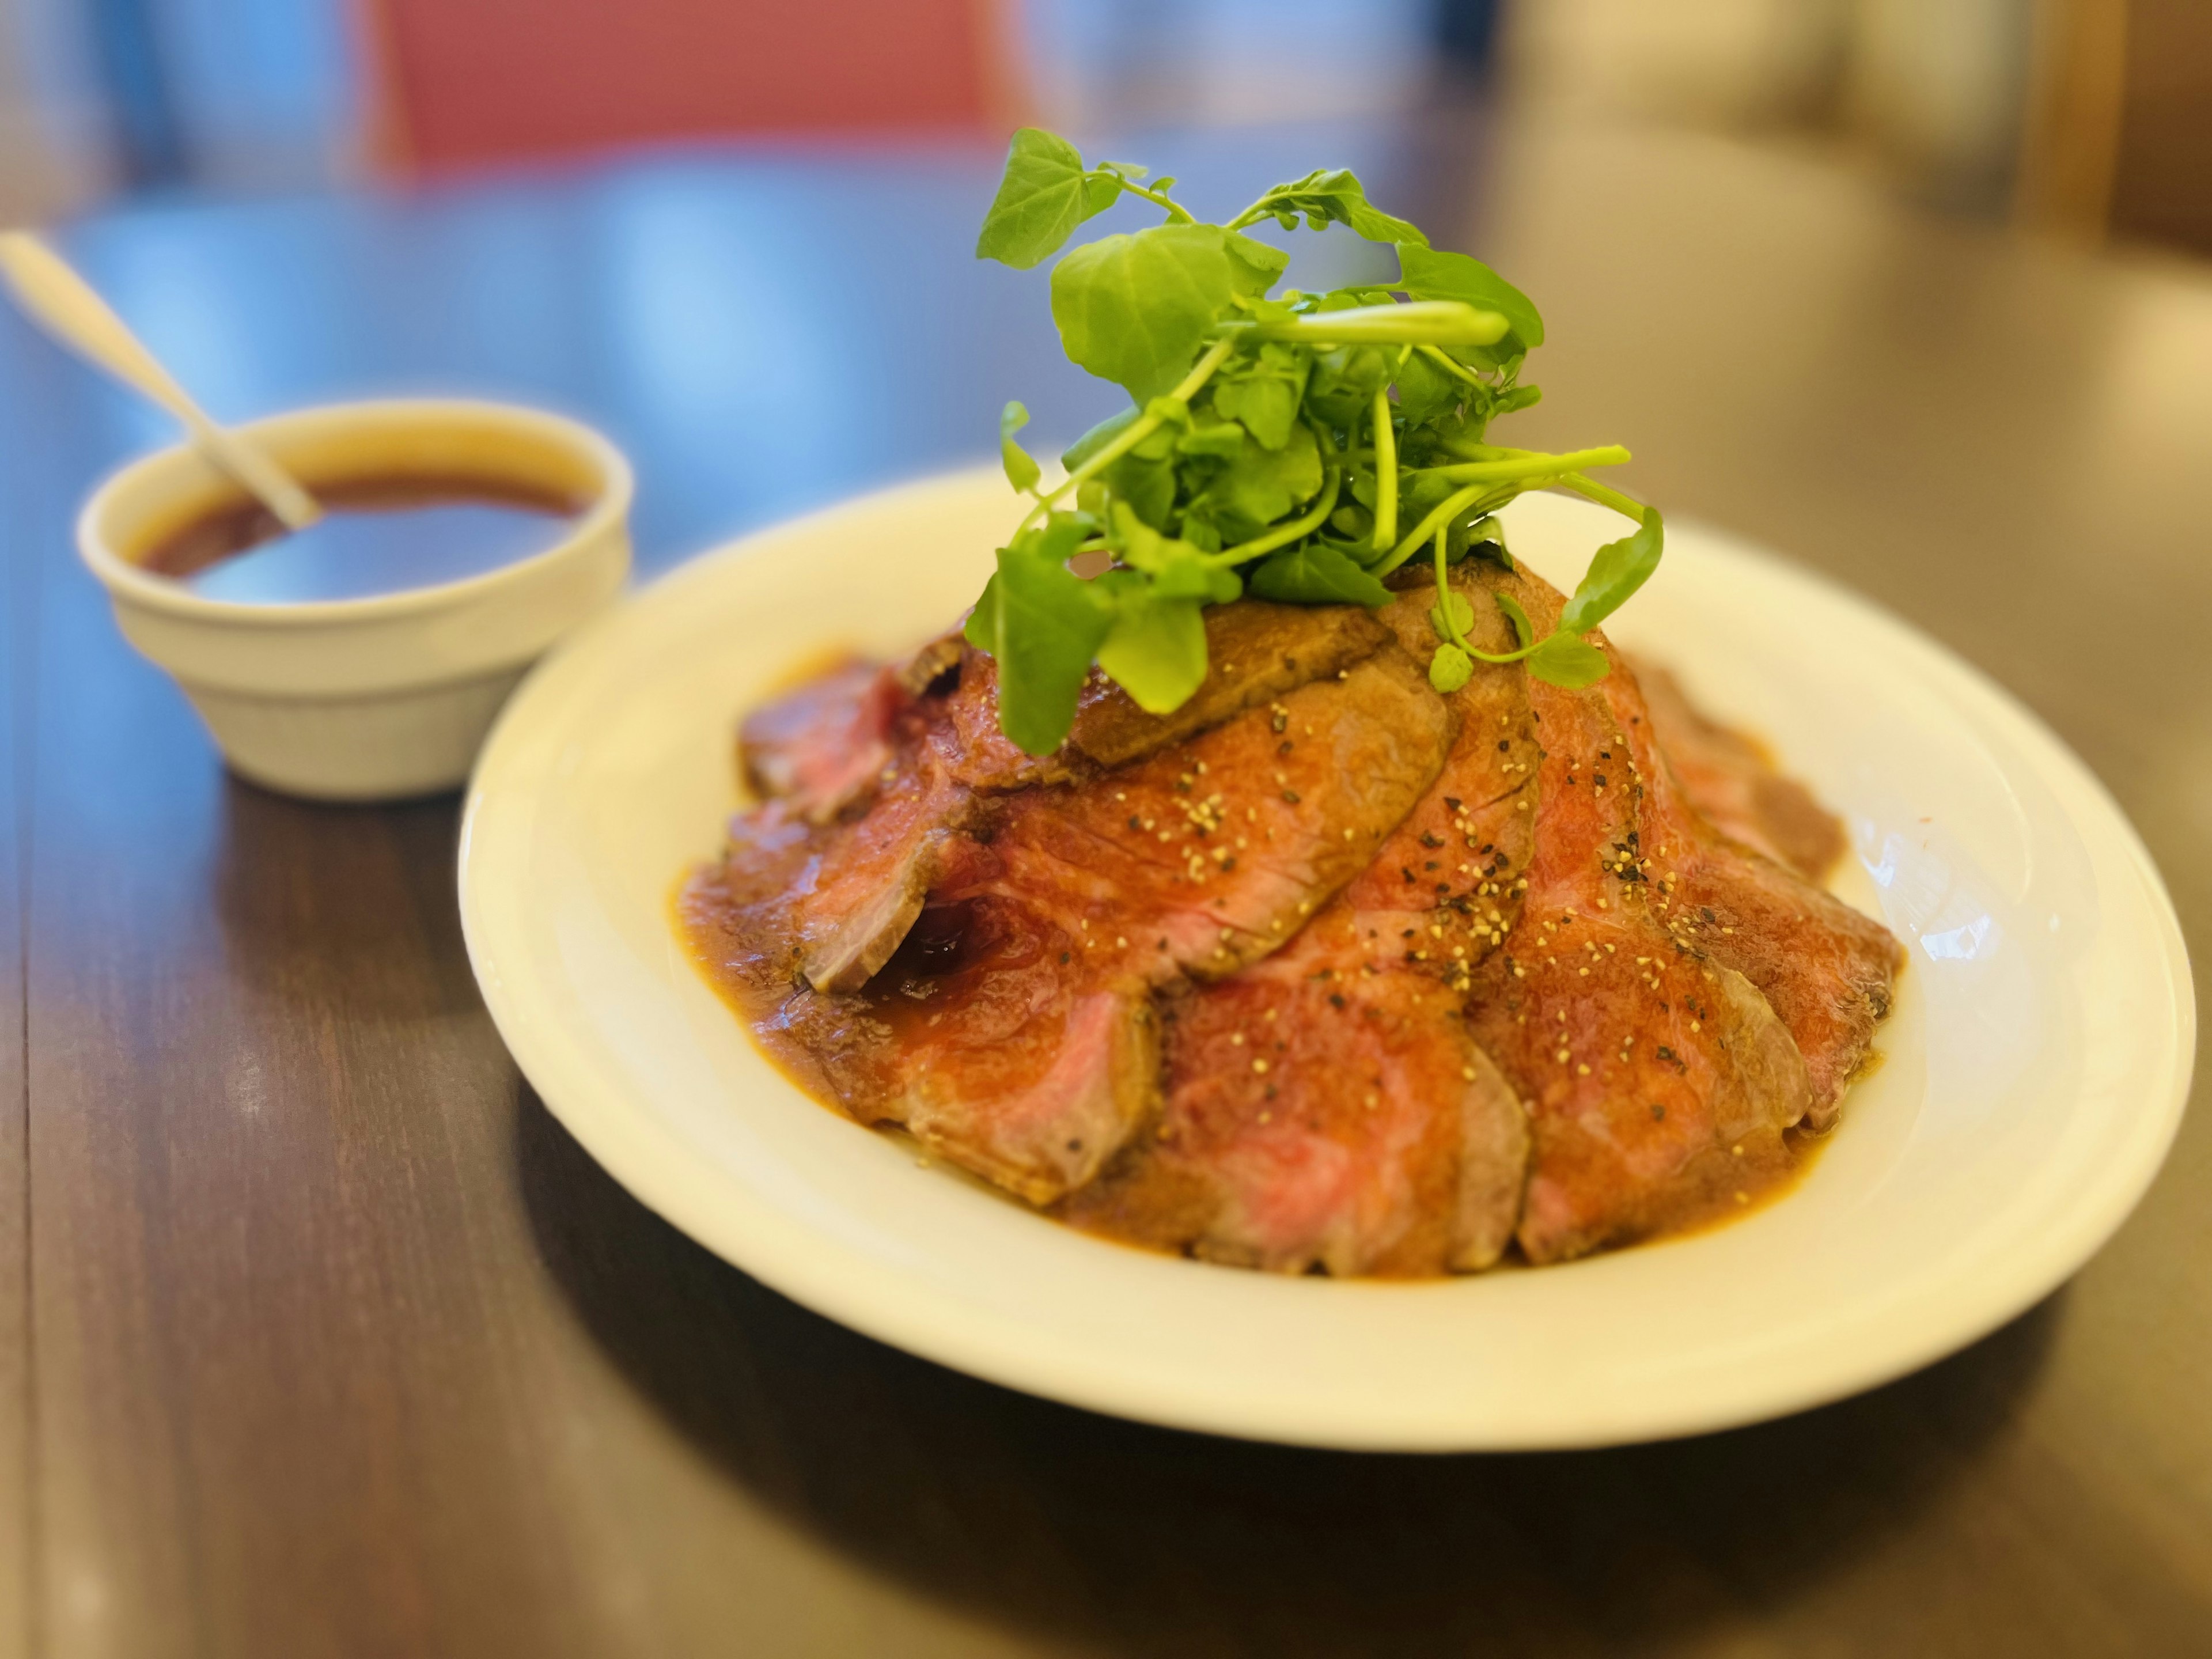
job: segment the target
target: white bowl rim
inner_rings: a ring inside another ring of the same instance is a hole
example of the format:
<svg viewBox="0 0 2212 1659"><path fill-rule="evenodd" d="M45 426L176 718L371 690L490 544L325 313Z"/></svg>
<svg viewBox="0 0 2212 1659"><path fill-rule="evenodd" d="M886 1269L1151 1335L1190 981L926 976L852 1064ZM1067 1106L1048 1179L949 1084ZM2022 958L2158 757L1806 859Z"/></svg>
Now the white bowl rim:
<svg viewBox="0 0 2212 1659"><path fill-rule="evenodd" d="M388 428L462 418L497 422L568 446L598 469L603 483L591 502L553 546L488 571L453 580L349 599L269 604L209 598L179 583L153 575L113 550L103 523L117 496L161 469L177 465L197 453L188 441L170 445L125 462L101 480L80 509L76 528L78 550L85 564L116 599L185 620L252 628L375 622L440 609L505 586L528 580L625 523L635 495L635 473L625 454L605 434L572 417L531 406L488 399L434 397L396 397L311 404L238 424L236 431L280 445L284 435L304 428L361 426Z"/></svg>

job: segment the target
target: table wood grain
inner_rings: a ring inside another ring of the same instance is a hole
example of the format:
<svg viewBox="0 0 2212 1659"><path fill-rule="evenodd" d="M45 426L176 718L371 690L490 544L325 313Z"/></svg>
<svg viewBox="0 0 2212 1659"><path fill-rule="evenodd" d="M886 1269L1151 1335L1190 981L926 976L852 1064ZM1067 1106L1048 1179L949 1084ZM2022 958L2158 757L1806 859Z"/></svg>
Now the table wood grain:
<svg viewBox="0 0 2212 1659"><path fill-rule="evenodd" d="M18 718L0 721L0 1659L21 1659L28 1642L32 1430L29 1382L26 1056L22 904L29 873L21 830L27 756L18 750ZM6 710L14 717L24 704L33 661L26 605L21 601L34 562L20 550L0 555L0 641L5 641ZM4 460L0 460L0 489L14 481Z"/></svg>
<svg viewBox="0 0 2212 1659"><path fill-rule="evenodd" d="M1390 1458L1288 1450L1141 1428L1018 1395L910 1358L817 1318L706 1254L633 1201L569 1140L518 1077L465 965L453 892L456 802L349 810L291 803L227 778L175 689L130 652L66 544L73 506L98 474L161 428L10 319L0 320L0 486L8 717L0 730L0 1656L1263 1654L2182 1655L2212 1646L2212 1126L2198 1110L2142 1208L2073 1283L1984 1342L1894 1385L1784 1421L1675 1443L1553 1456ZM1627 441L1632 486L1669 508L1755 537L1901 612L2008 684L2083 754L2144 832L2199 950L2212 938L2212 283L2200 267L2054 251L1914 213L1827 161L1709 139L1433 112L1407 126L1158 137L1119 145L1223 200L1339 159L1534 292L1550 326L1523 442ZM902 155L689 154L427 193L144 206L75 227L70 251L223 416L398 386L470 389L564 407L607 428L639 462L641 562L657 570L720 538L856 489L986 453L998 402L1024 397L1047 435L1075 432L1115 398L1057 363L1040 283L968 259L993 158L956 150ZM834 407L814 391L825 375L866 394Z"/></svg>

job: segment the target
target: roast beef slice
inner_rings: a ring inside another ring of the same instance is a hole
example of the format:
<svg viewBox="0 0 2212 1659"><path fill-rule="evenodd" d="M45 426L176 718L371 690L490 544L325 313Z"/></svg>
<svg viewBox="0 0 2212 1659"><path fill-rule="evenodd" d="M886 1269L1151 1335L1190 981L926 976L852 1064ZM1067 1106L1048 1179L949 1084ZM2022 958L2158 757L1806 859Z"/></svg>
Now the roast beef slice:
<svg viewBox="0 0 2212 1659"><path fill-rule="evenodd" d="M1517 1209L1527 1134L1520 1106L1457 1018L1460 997L1435 978L1401 972L1319 978L1297 948L1224 982L1166 1002L1166 1088L1160 1117L1101 1179L1067 1200L1066 1216L1077 1224L1216 1261L1281 1272L1419 1275L1489 1264L1509 1239Z"/></svg>
<svg viewBox="0 0 2212 1659"><path fill-rule="evenodd" d="M1534 746L1521 671L1486 665L1448 703L1456 727L1443 769L1360 874L1319 911L1288 948L1222 981L1170 1001L1163 1116L1094 1185L1067 1201L1071 1219L1164 1248L1275 1271L1421 1274L1490 1266L1512 1237L1528 1149L1524 1111L1509 1084L1473 1041L1461 1015L1472 970L1511 927L1531 841ZM1413 651L1434 648L1426 589L1395 601L1381 619Z"/></svg>
<svg viewBox="0 0 2212 1659"><path fill-rule="evenodd" d="M839 844L801 869L796 914L848 918L840 945L884 937L873 908L887 892L919 909L914 879L893 881L886 872L933 871L928 906L872 976L838 994L794 996L778 1018L817 1055L836 1099L861 1121L901 1122L953 1160L1040 1203L1083 1184L1152 1111L1158 1091L1158 1036L1151 992L1188 974L1218 976L1275 948L1360 869L1434 777L1451 736L1450 718L1414 666L1393 651L1302 687L1146 761L1079 783L1002 797L976 834L945 833L943 800L920 780L888 786L866 818L823 833ZM945 780L940 793L974 801Z"/></svg>
<svg viewBox="0 0 2212 1659"><path fill-rule="evenodd" d="M1724 835L1776 861L1812 883L1823 881L1846 850L1843 826L1802 783L1780 773L1765 747L1747 735L1711 720L1692 703L1671 672L1640 659L1632 664L1658 749L1686 799L1706 820Z"/></svg>

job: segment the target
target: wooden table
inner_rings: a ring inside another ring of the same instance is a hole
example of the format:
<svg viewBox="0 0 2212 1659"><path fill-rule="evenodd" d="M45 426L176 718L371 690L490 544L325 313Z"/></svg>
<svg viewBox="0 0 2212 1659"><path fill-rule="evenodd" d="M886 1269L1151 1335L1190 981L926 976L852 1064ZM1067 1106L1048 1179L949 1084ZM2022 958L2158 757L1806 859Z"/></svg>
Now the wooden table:
<svg viewBox="0 0 2212 1659"><path fill-rule="evenodd" d="M1390 1458L1295 1452L1138 1428L1003 1392L848 1334L708 1256L630 1200L568 1139L522 1083L483 1012L462 952L452 883L456 802L349 811L285 801L227 779L179 693L126 648L67 538L87 485L161 428L8 317L0 318L0 514L7 715L0 738L0 1655L1375 1654L2177 1654L2212 1652L2212 1121L2200 1109L2142 1210L2072 1285L1974 1349L1870 1395L1779 1423L1681 1443L1565 1456ZM1820 161L1724 143L1437 117L1417 126L1125 143L1218 203L1318 161L1352 161L1449 242L1482 250L1540 299L1552 331L1522 442L1629 441L1642 494L1757 538L1879 598L2009 684L2088 758L2148 837L2201 951L2211 941L2212 283L2202 270L2050 252L1917 215ZM1042 283L968 258L991 156L691 155L426 195L142 206L77 228L69 246L184 376L228 416L392 387L464 388L554 404L603 424L639 461L644 569L853 489L983 453L1000 400L1026 397L1047 434L1075 431L1115 396L1056 363Z"/></svg>

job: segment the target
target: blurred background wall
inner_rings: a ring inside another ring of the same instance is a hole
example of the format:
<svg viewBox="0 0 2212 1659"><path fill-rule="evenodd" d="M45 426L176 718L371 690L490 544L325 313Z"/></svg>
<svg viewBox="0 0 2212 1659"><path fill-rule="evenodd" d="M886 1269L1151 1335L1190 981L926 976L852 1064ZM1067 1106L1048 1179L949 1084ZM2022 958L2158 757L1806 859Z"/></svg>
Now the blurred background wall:
<svg viewBox="0 0 2212 1659"><path fill-rule="evenodd" d="M131 192L291 190L371 175L401 179L721 136L1000 134L1017 119L1046 119L1082 132L1391 113L1464 93L1578 119L1700 125L1837 151L1936 207L2087 240L2140 240L2212 253L2212 0L811 0L802 7L766 0L0 0L0 217L33 220Z"/></svg>

